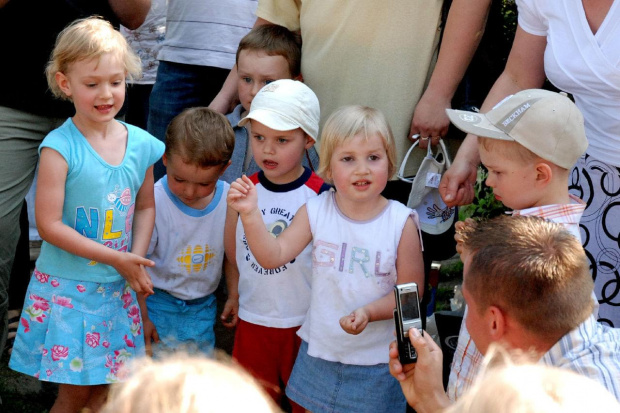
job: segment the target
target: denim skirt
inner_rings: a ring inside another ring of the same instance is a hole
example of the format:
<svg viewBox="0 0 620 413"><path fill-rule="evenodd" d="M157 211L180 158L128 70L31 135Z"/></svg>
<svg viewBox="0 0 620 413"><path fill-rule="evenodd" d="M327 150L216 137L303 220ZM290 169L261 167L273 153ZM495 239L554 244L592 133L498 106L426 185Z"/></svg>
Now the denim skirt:
<svg viewBox="0 0 620 413"><path fill-rule="evenodd" d="M352 365L329 361L307 355L308 344L303 340L286 389L286 395L292 400L306 409L314 413L339 413L343 412L372 413L384 413L405 412L406 402L399 383L389 372L388 364L367 365Z"/></svg>

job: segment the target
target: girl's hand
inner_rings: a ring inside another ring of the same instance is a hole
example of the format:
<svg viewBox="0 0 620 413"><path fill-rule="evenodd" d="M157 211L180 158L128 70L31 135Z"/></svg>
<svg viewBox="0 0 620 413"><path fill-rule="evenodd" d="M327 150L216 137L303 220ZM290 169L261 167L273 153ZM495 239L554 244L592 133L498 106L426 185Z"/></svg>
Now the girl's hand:
<svg viewBox="0 0 620 413"><path fill-rule="evenodd" d="M245 215L250 213L257 209L257 193L254 185L250 179L244 175L240 178L239 178L231 184L227 197L227 204L241 215Z"/></svg>
<svg viewBox="0 0 620 413"><path fill-rule="evenodd" d="M238 313L239 305L238 298L228 297L221 315L221 320L223 325L228 328L232 328L235 327L238 321Z"/></svg>
<svg viewBox="0 0 620 413"><path fill-rule="evenodd" d="M349 315L343 316L340 320L340 325L344 331L352 335L356 335L362 332L368 324L370 320L370 315L364 306L357 309Z"/></svg>
<svg viewBox="0 0 620 413"><path fill-rule="evenodd" d="M120 275L128 281L132 289L138 294L143 294L145 297L154 294L152 281L149 275L144 268L146 266L152 267L156 264L150 260L135 254L127 252L119 253L119 260L113 267L118 271Z"/></svg>

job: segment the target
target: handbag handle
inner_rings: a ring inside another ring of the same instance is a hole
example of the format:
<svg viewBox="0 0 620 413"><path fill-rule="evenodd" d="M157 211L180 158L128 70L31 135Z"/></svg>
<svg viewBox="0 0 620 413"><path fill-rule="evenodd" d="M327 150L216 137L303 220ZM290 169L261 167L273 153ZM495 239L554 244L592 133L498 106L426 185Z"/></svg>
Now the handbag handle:
<svg viewBox="0 0 620 413"><path fill-rule="evenodd" d="M419 138L412 145L407 152L402 162L397 175L398 179L405 182L413 183L413 177L409 178L405 177L405 170L408 159L413 150L419 143ZM439 149L437 154L442 153L444 158L445 162L446 169L451 166L451 161L448 154L444 141L440 137L439 142ZM429 141L427 148L427 158L435 158L432 151L432 146Z"/></svg>

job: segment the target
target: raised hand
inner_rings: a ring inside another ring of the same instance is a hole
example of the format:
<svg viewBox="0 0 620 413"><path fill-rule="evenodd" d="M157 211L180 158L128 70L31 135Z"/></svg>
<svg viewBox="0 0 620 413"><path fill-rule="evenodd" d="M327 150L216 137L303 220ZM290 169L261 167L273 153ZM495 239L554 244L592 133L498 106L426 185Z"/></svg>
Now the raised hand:
<svg viewBox="0 0 620 413"><path fill-rule="evenodd" d="M254 185L250 179L244 175L242 177L237 179L231 185L227 197L227 204L241 215L247 214L253 212L257 207L257 193Z"/></svg>

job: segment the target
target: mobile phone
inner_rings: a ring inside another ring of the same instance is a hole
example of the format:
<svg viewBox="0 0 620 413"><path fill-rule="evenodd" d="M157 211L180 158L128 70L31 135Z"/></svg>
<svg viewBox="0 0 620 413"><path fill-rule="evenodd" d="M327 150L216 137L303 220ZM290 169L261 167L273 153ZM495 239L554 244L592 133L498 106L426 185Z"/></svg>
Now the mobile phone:
<svg viewBox="0 0 620 413"><path fill-rule="evenodd" d="M422 326L422 321L420 315L420 307L417 283L407 283L394 286L396 307L394 310L394 316L399 355L400 364L408 364L417 362L417 354L409 339L408 332L410 328L418 328L423 335Z"/></svg>

